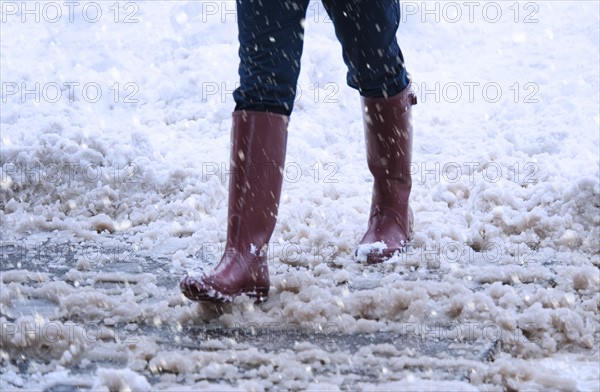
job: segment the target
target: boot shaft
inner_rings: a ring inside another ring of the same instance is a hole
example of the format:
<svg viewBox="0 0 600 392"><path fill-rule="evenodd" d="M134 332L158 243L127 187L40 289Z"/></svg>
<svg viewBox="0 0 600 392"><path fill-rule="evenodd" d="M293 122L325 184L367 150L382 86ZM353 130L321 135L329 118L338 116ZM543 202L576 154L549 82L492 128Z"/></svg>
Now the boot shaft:
<svg viewBox="0 0 600 392"><path fill-rule="evenodd" d="M363 117L368 167L376 180L383 179L399 181L409 187L412 183L410 174L412 155L412 135L411 106L416 104L416 97L408 88L395 96L387 98L376 98L362 97Z"/></svg>
<svg viewBox="0 0 600 392"><path fill-rule="evenodd" d="M231 168L229 187L227 247L232 247L242 252L252 248L252 253L258 255L260 251L268 242L275 227L281 192L286 152L288 117L283 115L265 112L235 111L232 117L230 164Z"/></svg>
<svg viewBox="0 0 600 392"><path fill-rule="evenodd" d="M357 259L371 263L379 263L390 257L396 252L400 252L412 235L413 219L409 204L409 199L412 186L411 171L412 149L412 139L411 106L416 104L416 98L408 88L402 92L390 98L362 98L364 124L368 166L374 178L372 198L368 229L355 253Z"/></svg>

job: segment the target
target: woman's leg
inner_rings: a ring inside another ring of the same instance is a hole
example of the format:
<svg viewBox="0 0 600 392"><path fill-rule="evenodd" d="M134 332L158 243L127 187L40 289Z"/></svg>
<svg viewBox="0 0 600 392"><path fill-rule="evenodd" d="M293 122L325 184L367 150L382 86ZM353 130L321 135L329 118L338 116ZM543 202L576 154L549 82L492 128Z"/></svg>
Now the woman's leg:
<svg viewBox="0 0 600 392"><path fill-rule="evenodd" d="M233 114L230 152L231 172L229 186L227 237L225 252L216 268L211 273L200 276L185 276L179 284L184 295L193 300L220 302L230 301L237 295L246 294L262 300L268 295L270 283L267 261L267 247L276 223L281 190L287 139L287 128L294 101L303 42L301 21L304 17L308 1L238 0L237 7L240 47L240 87L235 90L236 109Z"/></svg>
<svg viewBox="0 0 600 392"><path fill-rule="evenodd" d="M289 116L293 109L304 39L304 29L301 21L305 18L309 0L238 0L237 9L240 47L239 48L240 64L239 68L240 86L235 90L233 95L236 102L236 110L268 111Z"/></svg>
<svg viewBox="0 0 600 392"><path fill-rule="evenodd" d="M403 55L397 42L396 35L400 21L400 7L397 0L349 0L345 1L329 0L323 0L323 4L333 22L336 35L342 47L343 59L348 68L347 77L347 82L350 87L358 90L361 96L378 98L394 96L402 91L408 86L409 82Z"/></svg>
<svg viewBox="0 0 600 392"><path fill-rule="evenodd" d="M323 0L324 5L334 23L336 34L342 46L344 60L348 68L347 83L361 93L368 166L374 178L371 207L368 228L355 253L358 260L373 263L381 262L404 249L412 234L413 218L408 203L412 185L410 169L412 146L411 106L416 104L416 98L408 88L409 82L402 53L395 38L400 19L400 8L397 0L350 0L343 2Z"/></svg>

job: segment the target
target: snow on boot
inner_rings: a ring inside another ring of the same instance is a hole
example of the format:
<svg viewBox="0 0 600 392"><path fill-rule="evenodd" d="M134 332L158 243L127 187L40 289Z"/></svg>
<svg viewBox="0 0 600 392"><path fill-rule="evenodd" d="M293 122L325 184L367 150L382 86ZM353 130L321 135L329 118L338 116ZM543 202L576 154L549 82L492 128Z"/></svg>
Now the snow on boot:
<svg viewBox="0 0 600 392"><path fill-rule="evenodd" d="M219 263L211 273L200 276L187 275L180 281L180 288L184 295L191 300L217 302L231 302L237 295L245 294L256 297L258 302L267 298L270 284L267 260L267 245L275 226L282 185L286 149L288 116L266 112L234 111L231 138L231 173L229 185L228 218L226 249Z"/></svg>
<svg viewBox="0 0 600 392"><path fill-rule="evenodd" d="M412 235L413 225L413 215L408 203L412 182L410 170L412 147L411 106L417 103L416 97L407 86L401 93L389 98L376 98L362 97L362 102L368 166L374 178L371 208L368 229L355 252L356 261L373 264L382 262L405 249L406 244Z"/></svg>

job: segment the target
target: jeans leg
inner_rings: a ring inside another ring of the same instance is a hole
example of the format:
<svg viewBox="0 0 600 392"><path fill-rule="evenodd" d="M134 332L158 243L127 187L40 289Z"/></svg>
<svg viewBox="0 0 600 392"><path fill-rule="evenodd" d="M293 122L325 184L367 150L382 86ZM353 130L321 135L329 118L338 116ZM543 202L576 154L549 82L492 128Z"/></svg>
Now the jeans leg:
<svg viewBox="0 0 600 392"><path fill-rule="evenodd" d="M239 51L240 63L239 68L240 86L232 93L236 104L235 110L244 110L263 111L290 115L293 109L304 38L304 30L302 21L305 16L309 0L237 0L237 9L239 37Z"/></svg>
<svg viewBox="0 0 600 392"><path fill-rule="evenodd" d="M330 0L322 0L325 8L333 22L336 35L342 46L344 63L348 66L347 81L349 86L359 91L362 96L369 97L384 97L393 96L401 92L410 83L404 64L404 59L395 35L399 26L400 18L400 6L398 0L348 0L344 1Z"/></svg>

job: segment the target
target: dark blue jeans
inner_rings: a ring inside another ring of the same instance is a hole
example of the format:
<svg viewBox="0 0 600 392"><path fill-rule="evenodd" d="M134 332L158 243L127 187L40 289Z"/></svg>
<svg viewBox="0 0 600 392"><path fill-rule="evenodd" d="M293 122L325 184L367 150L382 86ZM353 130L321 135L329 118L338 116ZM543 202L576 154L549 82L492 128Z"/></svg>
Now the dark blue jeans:
<svg viewBox="0 0 600 392"><path fill-rule="evenodd" d="M293 109L304 38L303 22L310 0L237 0L240 64L239 68L240 86L233 93L236 104L235 110L265 111L290 115ZM336 35L342 47L342 55L347 68L347 84L367 97L383 97L395 95L403 90L409 83L402 53L395 37L400 22L400 8L398 0L322 0L322 4L333 23Z"/></svg>

